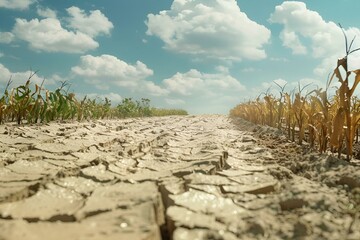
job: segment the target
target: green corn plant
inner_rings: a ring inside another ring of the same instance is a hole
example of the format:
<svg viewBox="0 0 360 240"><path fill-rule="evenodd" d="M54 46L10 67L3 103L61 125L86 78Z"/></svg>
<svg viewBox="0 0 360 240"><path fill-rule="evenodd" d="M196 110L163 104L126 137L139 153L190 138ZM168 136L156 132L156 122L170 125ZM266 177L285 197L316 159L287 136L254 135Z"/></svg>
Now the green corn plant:
<svg viewBox="0 0 360 240"><path fill-rule="evenodd" d="M40 118L40 114L44 105L44 100L41 94L41 90L43 89L43 84L45 80L46 79L44 79L39 87L36 83L35 86L35 91L31 96L33 99L36 94L36 98L34 102L33 100L33 106L32 104L31 110L28 114L27 119L28 123L37 123Z"/></svg>
<svg viewBox="0 0 360 240"><path fill-rule="evenodd" d="M142 97L141 102L138 102L140 112L141 116L146 117L151 116L150 101L149 99L143 98Z"/></svg>
<svg viewBox="0 0 360 240"><path fill-rule="evenodd" d="M105 97L105 101L101 106L101 117L102 119L112 116L110 115L111 113L111 100L109 100L109 99Z"/></svg>
<svg viewBox="0 0 360 240"><path fill-rule="evenodd" d="M19 125L22 121L22 120L26 118L28 113L31 111L31 108L34 102L33 96L31 93L30 85L31 79L37 72L33 72L35 73L31 73L28 79L25 84L26 85L21 85L15 88L13 92L12 100L11 104L13 105L14 113L17 122Z"/></svg>
<svg viewBox="0 0 360 240"><path fill-rule="evenodd" d="M0 124L3 124L7 118L7 116L9 108L8 104L9 102L9 94L8 89L12 82L12 78L10 77L5 88L3 96L0 99Z"/></svg>
<svg viewBox="0 0 360 240"><path fill-rule="evenodd" d="M121 117L131 117L136 116L137 108L137 104L131 99L133 98L126 98L122 100L122 103L117 106L117 108Z"/></svg>
<svg viewBox="0 0 360 240"><path fill-rule="evenodd" d="M69 93L63 89L69 84L65 81L54 91L43 88L45 78L40 85L35 84L35 88L31 88L31 79L37 72L33 72L29 77L25 84L12 88L9 92L9 87L12 82L11 77L6 86L3 94L0 98L0 124L16 121L18 124L23 123L26 119L26 123L44 123L56 120L72 120L76 119L79 121L93 119L136 117L154 116L177 115L184 115L188 113L180 109L159 109L150 107L150 99L143 98L140 100L133 100L130 98L126 98L116 107L111 107L111 102L107 97L105 100L89 99L85 96L81 101L77 100L74 93Z"/></svg>

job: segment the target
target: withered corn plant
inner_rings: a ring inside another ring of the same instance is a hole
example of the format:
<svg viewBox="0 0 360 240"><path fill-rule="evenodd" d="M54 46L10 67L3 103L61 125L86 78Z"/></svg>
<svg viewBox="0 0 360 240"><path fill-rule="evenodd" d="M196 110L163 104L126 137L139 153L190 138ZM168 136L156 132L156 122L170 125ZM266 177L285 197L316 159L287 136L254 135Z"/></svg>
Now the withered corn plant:
<svg viewBox="0 0 360 240"><path fill-rule="evenodd" d="M344 34L346 46L346 54L344 58L338 60L337 65L327 82L325 90L319 89L314 90L304 95L302 93L305 87L299 88L297 92L288 93L284 91L284 87L280 87L280 97L276 97L267 92L263 98L258 97L255 101L250 101L246 103L241 103L230 111L230 116L240 117L258 124L264 124L282 129L287 133L289 139L293 141L297 140L300 145L306 140L311 148L317 148L322 153L328 150L333 152L337 152L339 157L345 151L347 160L351 160L353 153L353 144L357 139L360 120L360 101L354 96L354 92L360 82L360 69L353 71L348 71L348 57L350 54L360 50L360 48L352 50L354 39L351 42L349 46L345 32L341 28ZM328 98L328 89L335 78L341 84L334 96ZM350 82L351 76L354 76L354 80Z"/></svg>
<svg viewBox="0 0 360 240"><path fill-rule="evenodd" d="M311 147L314 147L316 141L320 153L324 153L327 149L329 139L328 139L331 134L331 116L329 111L330 107L330 103L328 99L327 94L328 86L325 90L319 89L315 90L315 95L311 96L310 111L308 111L309 123L309 131L312 130L314 131L314 142L310 142Z"/></svg>
<svg viewBox="0 0 360 240"><path fill-rule="evenodd" d="M302 96L302 91L309 85L307 85L302 88L301 88L299 83L297 94L296 92L295 94L295 98L293 103L292 106L293 113L295 117L297 128L298 126L298 143L301 145L305 136L305 130L307 122L307 117L305 108L309 106L306 102L306 99L309 94L307 94L304 96Z"/></svg>
<svg viewBox="0 0 360 240"><path fill-rule="evenodd" d="M293 106L293 102L289 93L285 93L285 115L285 126L287 130L287 132L288 138L292 140L293 141L295 141L295 121L292 106Z"/></svg>
<svg viewBox="0 0 360 240"><path fill-rule="evenodd" d="M266 120L266 124L272 127L275 127L275 119L277 119L276 114L277 113L276 110L277 100L273 95L267 94L266 94L264 98L266 104L265 104L264 108L266 116L265 119Z"/></svg>
<svg viewBox="0 0 360 240"><path fill-rule="evenodd" d="M342 27L341 29L344 35L346 48L346 54L344 58L338 60L337 65L330 80L330 82L336 77L341 84L339 88L336 93L339 100L339 104L337 110L333 123L333 132L330 138L330 144L333 149L338 151L339 157L342 151L343 138L345 138L346 148L346 152L347 160L351 159L353 152L353 144L355 136L356 131L356 127L359 121L359 117L358 113L351 111L355 108L351 105L352 103L352 97L355 90L360 81L360 70L350 71L348 69L348 56L352 53L356 51L360 50L359 48L354 50L351 49L355 39L355 36L352 40L349 46L348 45L347 37ZM355 78L354 83L350 87L349 78L351 74L355 74ZM345 72L344 78L341 73L341 70Z"/></svg>
<svg viewBox="0 0 360 240"><path fill-rule="evenodd" d="M284 107L286 95L285 97L285 88L287 84L285 84L282 86L277 83L274 80L274 83L280 88L279 95L280 93L280 97L277 106L277 117L276 122L277 128L281 129L282 127L284 116L285 113L284 112L285 107Z"/></svg>
<svg viewBox="0 0 360 240"><path fill-rule="evenodd" d="M41 116L41 112L43 107L44 107L44 100L41 94L41 92L45 79L44 79L41 84L40 86L36 84L35 85L35 92L32 96L33 98L36 94L36 99L34 99L33 104L31 107L31 109L27 117L28 124L29 123L37 123Z"/></svg>

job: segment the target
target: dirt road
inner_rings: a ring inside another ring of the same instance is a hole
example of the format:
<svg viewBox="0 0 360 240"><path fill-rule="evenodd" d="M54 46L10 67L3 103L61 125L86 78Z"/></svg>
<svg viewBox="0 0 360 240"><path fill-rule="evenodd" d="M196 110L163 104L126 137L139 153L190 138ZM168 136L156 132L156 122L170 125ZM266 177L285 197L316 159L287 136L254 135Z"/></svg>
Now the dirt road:
<svg viewBox="0 0 360 240"><path fill-rule="evenodd" d="M19 240L62 239L172 239L176 240L207 239L360 239L359 205L360 201L360 164L358 160L348 163L327 155L319 155L290 142L274 129L254 126L240 120L233 121L222 115L210 115L99 121L79 123L54 123L38 126L0 125L0 239Z"/></svg>

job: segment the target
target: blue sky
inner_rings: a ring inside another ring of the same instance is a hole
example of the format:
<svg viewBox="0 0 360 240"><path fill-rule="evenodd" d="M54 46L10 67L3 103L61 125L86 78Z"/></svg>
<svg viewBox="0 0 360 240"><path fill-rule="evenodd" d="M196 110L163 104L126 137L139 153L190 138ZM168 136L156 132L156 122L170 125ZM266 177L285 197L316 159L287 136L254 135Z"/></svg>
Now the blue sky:
<svg viewBox="0 0 360 240"><path fill-rule="evenodd" d="M260 0L255 1L241 0L98 0L77 1L65 0L60 1L40 0L0 0L0 90L3 90L11 75L14 81L13 86L26 81L30 70L40 70L33 78L35 83L40 83L45 78L45 88L55 89L64 79L71 84L70 88L79 98L87 95L91 97L109 97L115 105L124 97L149 98L154 106L170 108L183 108L193 114L204 113L226 113L239 102L251 99L268 90L277 91L274 81L282 85L286 83L289 91L297 86L312 83L312 87L323 86L336 63L337 58L343 57L345 49L343 36L337 24L341 23L350 40L357 35L354 47L360 47L360 16L358 12L360 0L344 0L330 1L326 0L294 1ZM360 54L353 54L349 62L352 69L360 68Z"/></svg>

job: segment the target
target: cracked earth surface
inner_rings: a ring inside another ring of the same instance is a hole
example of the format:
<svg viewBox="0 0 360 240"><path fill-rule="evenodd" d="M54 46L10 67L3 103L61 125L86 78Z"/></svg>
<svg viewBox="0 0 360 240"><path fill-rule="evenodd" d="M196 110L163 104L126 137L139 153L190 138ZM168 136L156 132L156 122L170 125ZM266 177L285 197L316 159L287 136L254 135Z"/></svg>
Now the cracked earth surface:
<svg viewBox="0 0 360 240"><path fill-rule="evenodd" d="M170 239L179 240L200 239L360 239L359 201L360 195L360 164L358 160L347 163L329 155L318 155L289 141L275 129L258 127L241 120L232 120L222 115L209 115L96 121L79 123L52 123L43 125L21 126L8 124L0 126L0 239L33 239L141 239L145 240Z"/></svg>

